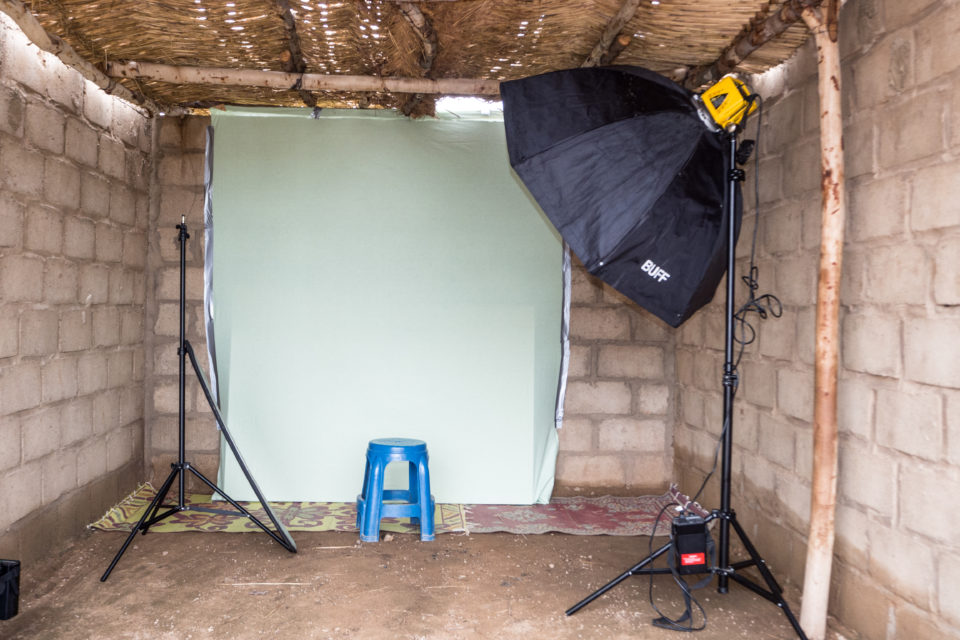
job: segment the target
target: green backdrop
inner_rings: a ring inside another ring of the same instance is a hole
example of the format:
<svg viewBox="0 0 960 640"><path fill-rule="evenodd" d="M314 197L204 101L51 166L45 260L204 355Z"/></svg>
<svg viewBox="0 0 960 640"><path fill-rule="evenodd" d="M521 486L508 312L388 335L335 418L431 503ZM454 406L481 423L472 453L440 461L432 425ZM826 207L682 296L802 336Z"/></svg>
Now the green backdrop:
<svg viewBox="0 0 960 640"><path fill-rule="evenodd" d="M470 117L412 120L388 113L324 110L312 119L309 110L213 110L215 148L213 180L213 307L220 397L228 427L265 496L271 500L353 501L361 488L366 444L372 437L416 437L428 442L433 493L440 502L529 503L550 499L557 448L554 412L560 357L562 241L509 169L502 122L495 118ZM225 446L221 449L220 485L236 500L254 496ZM387 484L402 485L406 470L391 468Z"/></svg>

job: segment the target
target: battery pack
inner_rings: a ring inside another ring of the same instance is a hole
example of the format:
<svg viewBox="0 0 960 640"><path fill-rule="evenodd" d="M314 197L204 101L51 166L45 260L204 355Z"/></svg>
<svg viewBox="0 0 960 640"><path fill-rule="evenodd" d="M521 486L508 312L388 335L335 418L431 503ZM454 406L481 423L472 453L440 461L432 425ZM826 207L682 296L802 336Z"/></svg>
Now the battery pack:
<svg viewBox="0 0 960 640"><path fill-rule="evenodd" d="M677 574L688 574L708 572L708 535L706 521L700 516L687 515L674 518L671 527L671 536L673 548L673 558Z"/></svg>

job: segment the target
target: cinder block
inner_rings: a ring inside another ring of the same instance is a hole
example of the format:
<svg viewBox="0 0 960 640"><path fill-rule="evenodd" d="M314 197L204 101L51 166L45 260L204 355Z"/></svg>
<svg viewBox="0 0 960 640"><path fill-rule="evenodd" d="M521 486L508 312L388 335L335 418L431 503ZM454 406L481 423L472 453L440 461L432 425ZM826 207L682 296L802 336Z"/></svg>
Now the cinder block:
<svg viewBox="0 0 960 640"><path fill-rule="evenodd" d="M779 261L775 276L775 287L772 292L776 294L785 306L807 306L815 304L817 284L817 278L819 270L819 259L817 253L806 253L796 258L785 258ZM779 322L782 320L774 320L770 322ZM769 278L765 282L770 283Z"/></svg>
<svg viewBox="0 0 960 640"><path fill-rule="evenodd" d="M80 120L75 118L67 118L65 128L65 155L72 160L94 170L97 166L99 151L99 137L96 131Z"/></svg>
<svg viewBox="0 0 960 640"><path fill-rule="evenodd" d="M5 145L0 156L0 175L4 186L11 191L31 196L40 196L43 190L44 158L40 152L34 151L18 145Z"/></svg>
<svg viewBox="0 0 960 640"><path fill-rule="evenodd" d="M154 326L154 334L161 336L178 336L179 332L179 303L160 303L158 309ZM570 377L574 377L572 370L574 366L574 349L583 349L578 347L571 347L571 366Z"/></svg>
<svg viewBox="0 0 960 640"><path fill-rule="evenodd" d="M204 154L198 152L190 153L168 154L160 160L158 176L162 184L185 186L202 185L204 172Z"/></svg>
<svg viewBox="0 0 960 640"><path fill-rule="evenodd" d="M25 516L33 512L41 506L42 502L41 487L41 468L39 462L32 462L13 469L3 477L4 491L0 493L0 530L5 529Z"/></svg>
<svg viewBox="0 0 960 640"><path fill-rule="evenodd" d="M630 340L630 327L629 318L624 308L597 308L577 306L573 306L571 310L570 327L571 337L575 339L592 340ZM167 271L174 271L170 269L165 271L161 288L161 298L171 298L175 296L163 295L168 292L169 285L163 286L169 278ZM187 279L195 281L197 278ZM200 278L202 284L202 274Z"/></svg>
<svg viewBox="0 0 960 640"><path fill-rule="evenodd" d="M81 259L93 259L95 255L95 224L90 220L73 216L65 216L64 223L63 252L66 257Z"/></svg>
<svg viewBox="0 0 960 640"><path fill-rule="evenodd" d="M942 467L917 463L904 465L901 471L900 488L900 521L906 529L948 545L955 540L957 531L960 526L960 511L945 507L944 496L960 495L960 481L955 474L949 473Z"/></svg>
<svg viewBox="0 0 960 640"><path fill-rule="evenodd" d="M109 223L97 223L95 232L96 234L95 242L96 256L97 260L103 262L120 262L122 257L123 243L123 234L121 229Z"/></svg>
<svg viewBox="0 0 960 640"><path fill-rule="evenodd" d="M98 352L89 352L81 355L78 360L78 373L79 393L84 395L103 390L107 387L107 365L106 354Z"/></svg>
<svg viewBox="0 0 960 640"><path fill-rule="evenodd" d="M885 178L864 180L850 183L850 198L849 223L851 239L861 241L884 237L900 237L905 231L908 217L907 196L909 192L909 185L902 176L893 176Z"/></svg>
<svg viewBox="0 0 960 640"><path fill-rule="evenodd" d="M886 518L892 518L897 498L896 465L893 458L879 451L871 451L867 444L852 440L845 440L839 450L838 494L851 502L873 510L877 514Z"/></svg>
<svg viewBox="0 0 960 640"><path fill-rule="evenodd" d="M940 565L938 574L937 593L937 602L940 614L953 625L960 626L960 558L955 554L946 553L939 556L938 561Z"/></svg>
<svg viewBox="0 0 960 640"><path fill-rule="evenodd" d="M801 530L806 533L810 517L811 491L810 486L800 478L792 474L782 473L777 476L776 485L777 496L781 507L786 516L789 526L795 530Z"/></svg>
<svg viewBox="0 0 960 640"><path fill-rule="evenodd" d="M0 130L9 133L15 137L20 138L23 134L23 124L25 109L25 105L23 97L20 93L12 88L4 87L0 87Z"/></svg>
<svg viewBox="0 0 960 640"><path fill-rule="evenodd" d="M840 503L836 505L835 528L835 535L836 550L840 561L851 566L866 567L869 546L868 533L873 523L863 510L858 507Z"/></svg>
<svg viewBox="0 0 960 640"><path fill-rule="evenodd" d="M590 451L593 447L593 438L594 430L593 421L589 419L580 417L564 417L562 428L558 431L559 437L559 449L561 453L568 452L583 452Z"/></svg>
<svg viewBox="0 0 960 640"><path fill-rule="evenodd" d="M25 219L24 232L24 247L30 251L56 254L61 252L63 231L63 222L62 217L57 210L38 205L32 205L29 209Z"/></svg>
<svg viewBox="0 0 960 640"><path fill-rule="evenodd" d="M599 414L618 415L629 414L631 410L631 390L627 384L620 382L601 382L593 383L573 381L568 384L565 406L566 414Z"/></svg>
<svg viewBox="0 0 960 640"><path fill-rule="evenodd" d="M587 377L593 374L593 348L588 345L571 345L568 367L568 378ZM171 317L164 325L166 333L163 335L176 335L178 330L177 317Z"/></svg>
<svg viewBox="0 0 960 640"><path fill-rule="evenodd" d="M137 382L142 382L145 378L145 350L143 345L137 345L133 350L134 357L133 370L133 380Z"/></svg>
<svg viewBox="0 0 960 640"><path fill-rule="evenodd" d="M798 359L800 363L812 366L815 364L816 330L816 307L810 307L799 310L796 314L796 343L795 347Z"/></svg>
<svg viewBox="0 0 960 640"><path fill-rule="evenodd" d="M960 236L941 239L935 250L934 257L934 300L938 305L953 306L960 305Z"/></svg>
<svg viewBox="0 0 960 640"><path fill-rule="evenodd" d="M93 423L94 433L98 436L102 436L119 427L120 425L120 405L121 393L119 389L113 388L92 396L93 408Z"/></svg>
<svg viewBox="0 0 960 640"><path fill-rule="evenodd" d="M88 396L82 396L71 400L62 406L60 419L61 429L61 445L65 447L85 439L93 433L92 420L92 399ZM81 359L81 370L83 365Z"/></svg>
<svg viewBox="0 0 960 640"><path fill-rule="evenodd" d="M159 218L157 222L161 235L175 245L176 233L174 226L180 223L182 215L187 217L188 228L193 229L202 228L201 222L203 210L203 193L201 188L165 187L160 192L160 205ZM575 269L572 273L573 298L576 302L578 289L584 284L590 284L583 281L585 272Z"/></svg>
<svg viewBox="0 0 960 640"><path fill-rule="evenodd" d="M96 174L83 172L81 178L80 207L83 213L92 218L104 218L108 216L110 187L108 182Z"/></svg>
<svg viewBox="0 0 960 640"><path fill-rule="evenodd" d="M129 232L124 234L123 241L123 249L122 262L125 266L137 269L143 269L146 263L147 249L146 234L142 232Z"/></svg>
<svg viewBox="0 0 960 640"><path fill-rule="evenodd" d="M922 19L916 26L915 35L917 49L916 54L916 74L918 84L934 82L957 69L960 64L960 43L956 42L955 34L960 30L960 19L952 7L944 6Z"/></svg>
<svg viewBox="0 0 960 640"><path fill-rule="evenodd" d="M664 353L660 347L629 345L601 345L599 349L598 366L598 375L602 377L643 378L661 380L664 376Z"/></svg>
<svg viewBox="0 0 960 640"><path fill-rule="evenodd" d="M24 216L25 206L10 193L0 192L0 248L17 246L23 241L24 229Z"/></svg>
<svg viewBox="0 0 960 640"><path fill-rule="evenodd" d="M842 358L844 367L853 370L882 376L895 377L899 375L902 356L901 351L901 323L898 317L888 314L878 315L874 313L848 313L843 320Z"/></svg>
<svg viewBox="0 0 960 640"><path fill-rule="evenodd" d="M101 128L105 129L109 128L112 118L112 109L114 102L113 98L91 82L85 81L85 87L83 99L83 114L86 119Z"/></svg>
<svg viewBox="0 0 960 640"><path fill-rule="evenodd" d="M132 378L133 356L132 351L126 350L110 352L107 357L107 372L108 370L107 383L107 387L121 387L128 383Z"/></svg>
<svg viewBox="0 0 960 640"><path fill-rule="evenodd" d="M20 354L24 356L38 356L51 355L57 353L58 341L58 328L59 320L57 311L52 309L26 309L20 315Z"/></svg>
<svg viewBox="0 0 960 640"><path fill-rule="evenodd" d="M696 428L703 428L705 423L704 416L704 399L702 393L694 389L684 388L679 392L680 413L683 423Z"/></svg>
<svg viewBox="0 0 960 640"><path fill-rule="evenodd" d="M22 361L4 368L4 376L0 376L0 404L3 408L4 414L10 415L20 411L38 406L41 402L41 374L39 362L34 361Z"/></svg>
<svg viewBox="0 0 960 640"><path fill-rule="evenodd" d="M672 462L669 457L662 450L658 453L642 454L631 455L624 460L626 482L625 486L637 489L642 489L644 493L652 493L665 488L665 479L670 477L670 469Z"/></svg>
<svg viewBox="0 0 960 640"><path fill-rule="evenodd" d="M814 387L814 375L812 370L779 369L777 373L777 402L779 409L787 415L812 423L813 413Z"/></svg>
<svg viewBox="0 0 960 640"><path fill-rule="evenodd" d="M905 375L909 380L952 388L956 388L960 379L960 358L956 357L955 345L960 344L960 327L954 318L921 318L912 320L905 325L904 357Z"/></svg>
<svg viewBox="0 0 960 640"><path fill-rule="evenodd" d="M952 391L944 391L947 400L945 417L947 429L946 435L947 441L947 461L954 465L960 466L960 392Z"/></svg>
<svg viewBox="0 0 960 640"><path fill-rule="evenodd" d="M40 412L23 418L21 422L23 455L23 462L28 462L42 457L57 450L60 445L60 438L59 423L60 411L56 408L49 408Z"/></svg>
<svg viewBox="0 0 960 640"><path fill-rule="evenodd" d="M183 119L183 135L182 144L184 149L196 151L204 151L206 147L206 133L207 127L211 125L211 120L209 116L190 116Z"/></svg>
<svg viewBox="0 0 960 640"><path fill-rule="evenodd" d="M109 277L109 301L114 304L121 304L142 303L144 299L142 292L138 293L137 280L137 276L142 274L118 267L111 270Z"/></svg>
<svg viewBox="0 0 960 640"><path fill-rule="evenodd" d="M121 313L121 323L120 338L121 344L130 345L142 343L144 339L144 315L142 307L126 307Z"/></svg>
<svg viewBox="0 0 960 640"><path fill-rule="evenodd" d="M138 385L126 385L121 391L119 410L119 420L121 425L131 425L142 420L144 416L144 395L142 386ZM215 437L219 443L219 432L214 429L212 430L216 433ZM137 426L142 428L142 424Z"/></svg>
<svg viewBox="0 0 960 640"><path fill-rule="evenodd" d="M72 490L76 487L77 465L75 451L58 451L44 459L41 463L42 495L43 504L48 504Z"/></svg>
<svg viewBox="0 0 960 640"><path fill-rule="evenodd" d="M770 155L774 152L778 152L796 140L797 125L802 119L801 113L802 105L802 91L789 90L784 94L777 97L773 104L764 103L764 124L762 134L760 138L763 147L760 151L765 155Z"/></svg>
<svg viewBox="0 0 960 640"><path fill-rule="evenodd" d="M598 449L609 451L623 451L656 453L662 456L666 449L666 426L663 420L642 420L631 418L602 419L597 427L598 437Z"/></svg>
<svg viewBox="0 0 960 640"><path fill-rule="evenodd" d="M177 414L179 405L179 395L176 381L158 381L154 383L153 394L153 408L156 414Z"/></svg>
<svg viewBox="0 0 960 640"><path fill-rule="evenodd" d="M43 151L58 155L64 153L65 127L64 115L58 110L48 107L43 102L31 101L27 103L25 123L25 132L27 143Z"/></svg>
<svg viewBox="0 0 960 640"><path fill-rule="evenodd" d="M133 453L132 449L133 439L131 426L124 426L107 434L107 470L111 471L119 468L133 459Z"/></svg>
<svg viewBox="0 0 960 640"><path fill-rule="evenodd" d="M676 380L683 386L693 386L695 378L694 357L689 350L678 347L675 352L675 366Z"/></svg>
<svg viewBox="0 0 960 640"><path fill-rule="evenodd" d="M777 383L776 368L774 364L768 361L759 361L755 362L742 362L740 384L738 394L742 393L748 403L769 408L775 407L777 392Z"/></svg>
<svg viewBox="0 0 960 640"><path fill-rule="evenodd" d="M923 15L926 9L937 2L937 0L914 0L908 4L896 2L888 3L884 4L883 20L886 31L893 31L901 27L915 23Z"/></svg>
<svg viewBox="0 0 960 640"><path fill-rule="evenodd" d="M798 202L788 201L784 205L768 211L764 211L764 218L761 228L763 232L763 248L770 254L775 255L794 252L798 249L802 238L801 230L802 226L802 210ZM742 241L737 244L749 257L750 236L741 234Z"/></svg>
<svg viewBox="0 0 960 640"><path fill-rule="evenodd" d="M186 118L161 117L156 120L160 127L159 136L159 143L162 148L171 148L179 150L183 144L182 135L182 124Z"/></svg>
<svg viewBox="0 0 960 640"><path fill-rule="evenodd" d="M762 414L759 418L760 422L759 433L759 452L767 460L787 469L793 469L796 455L795 448L795 429L790 425L767 414Z"/></svg>
<svg viewBox="0 0 960 640"><path fill-rule="evenodd" d="M556 479L558 484L565 486L594 487L621 487L625 485L626 477L623 458L618 455L567 455L558 460Z"/></svg>
<svg viewBox="0 0 960 640"><path fill-rule="evenodd" d="M837 400L838 418L838 428L841 433L858 436L867 440L872 440L875 397L874 389L864 382L857 379L841 379L838 383L838 396Z"/></svg>
<svg viewBox="0 0 960 640"><path fill-rule="evenodd" d="M864 296L869 301L887 304L923 304L927 299L932 266L924 248L913 244L900 244L895 246L877 248L870 251L866 259L867 277L867 285Z"/></svg>
<svg viewBox="0 0 960 640"><path fill-rule="evenodd" d="M637 389L637 401L636 405L639 413L649 415L663 415L668 414L670 398L670 387L663 385L645 384Z"/></svg>
<svg viewBox="0 0 960 640"><path fill-rule="evenodd" d="M753 313L747 319L757 333L759 338L757 348L762 355L772 359L792 360L793 356L796 336L795 323L795 314L789 310L779 318L769 315L765 320Z"/></svg>
<svg viewBox="0 0 960 640"><path fill-rule="evenodd" d="M927 609L904 603L900 603L896 608L896 626L893 638L949 638L952 634L956 639L959 631L944 620L939 616Z"/></svg>
<svg viewBox="0 0 960 640"><path fill-rule="evenodd" d="M930 92L929 94L913 96L899 105L889 107L881 111L879 125L884 134L879 137L879 162L881 168L892 169L912 161L943 152L943 128L942 103L937 94Z"/></svg>
<svg viewBox="0 0 960 640"><path fill-rule="evenodd" d="M73 163L59 158L47 157L44 166L44 196L48 202L68 211L77 209L81 201L81 172Z"/></svg>
<svg viewBox="0 0 960 640"><path fill-rule="evenodd" d="M98 167L101 172L108 176L122 181L126 175L125 161L126 155L123 143L107 135L100 135Z"/></svg>
<svg viewBox="0 0 960 640"><path fill-rule="evenodd" d="M46 261L43 283L43 301L53 304L67 304L77 302L78 298L79 271L77 265L71 261L60 259L51 258Z"/></svg>
<svg viewBox="0 0 960 640"><path fill-rule="evenodd" d="M939 393L914 389L909 391L886 390L879 393L877 398L876 437L879 444L906 453L932 460L941 459L943 436L941 398Z"/></svg>
<svg viewBox="0 0 960 640"><path fill-rule="evenodd" d="M100 306L94 308L92 313L93 319L93 338L95 346L114 346L120 344L120 312L118 308L114 306Z"/></svg>
<svg viewBox="0 0 960 640"><path fill-rule="evenodd" d="M121 100L115 100L112 109L112 121L110 129L113 134L117 136L127 145L132 147L136 147L138 143L139 129L142 125L144 118L133 106L126 102Z"/></svg>
<svg viewBox="0 0 960 640"><path fill-rule="evenodd" d="M180 284L179 267L172 266L161 269L157 292L157 298L161 300L179 300L180 294ZM203 269L199 267L186 267L186 299L192 301L203 301ZM573 328L576 312L572 310L571 327L571 334L575 337L575 332Z"/></svg>
<svg viewBox="0 0 960 640"><path fill-rule="evenodd" d="M820 183L820 155L819 140L817 136L807 136L785 150L782 161L784 169L783 179L783 195L788 198L800 197L813 191L819 191Z"/></svg>
<svg viewBox="0 0 960 640"><path fill-rule="evenodd" d="M80 447L77 452L77 485L82 487L102 477L107 471L107 462L106 443L104 438L91 438Z"/></svg>
<svg viewBox="0 0 960 640"><path fill-rule="evenodd" d="M80 269L78 283L78 294L80 302L87 305L92 304L101 304L107 302L109 291L109 268L100 264L85 264Z"/></svg>
<svg viewBox="0 0 960 640"><path fill-rule="evenodd" d="M19 310L16 305L0 305L0 358L5 358L17 355L19 351Z"/></svg>
<svg viewBox="0 0 960 640"><path fill-rule="evenodd" d="M930 542L912 534L882 526L874 526L869 533L871 551L869 569L870 575L880 583L886 586L895 594L920 607L928 609L934 594L935 584L931 577L937 574L932 546Z"/></svg>
<svg viewBox="0 0 960 640"><path fill-rule="evenodd" d="M21 463L21 426L19 417L13 416L0 416L0 441L3 445L0 449L0 474L18 465Z"/></svg>
<svg viewBox="0 0 960 640"><path fill-rule="evenodd" d="M44 403L55 402L76 396L78 391L78 369L76 357L64 357L51 360L42 366L42 398Z"/></svg>
<svg viewBox="0 0 960 640"><path fill-rule="evenodd" d="M120 186L114 186L111 190L109 216L114 220L121 225L132 226L136 223L136 198L134 193L131 189Z"/></svg>
<svg viewBox="0 0 960 640"><path fill-rule="evenodd" d="M144 192L149 190L151 177L151 166L149 157L141 153L136 149L128 149L126 151L126 158L125 162L126 170L126 183L137 191Z"/></svg>

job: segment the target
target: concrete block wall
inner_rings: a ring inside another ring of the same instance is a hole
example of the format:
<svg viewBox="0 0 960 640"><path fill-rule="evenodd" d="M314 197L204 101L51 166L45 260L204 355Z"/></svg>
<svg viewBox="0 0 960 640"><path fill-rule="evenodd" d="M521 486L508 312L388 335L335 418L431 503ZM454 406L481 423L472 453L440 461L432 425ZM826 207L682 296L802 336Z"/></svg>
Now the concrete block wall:
<svg viewBox="0 0 960 640"><path fill-rule="evenodd" d="M670 447L672 436L673 393L667 381L673 377L672 334L664 324L595 279L575 259L572 284L571 357L564 426L561 431L556 483L565 489L596 487L658 491L669 484L673 463ZM177 385L176 361L178 262L175 226L185 214L191 233L187 257L187 335L206 371L205 338L202 313L203 219L203 155L208 118L160 118L157 153L158 193L151 209L147 321L147 359L151 364L147 373L147 456L155 483L169 473L169 462L176 457ZM187 413L188 458L212 479L218 466L219 441L212 417L192 373L188 372Z"/></svg>
<svg viewBox="0 0 960 640"><path fill-rule="evenodd" d="M647 492L660 491L668 486L672 477L673 458L670 444L673 437L674 391L669 381L674 378L673 330L604 283L590 275L575 258L572 280L570 331L571 348L564 422L561 432L556 479L558 489L597 488Z"/></svg>
<svg viewBox="0 0 960 640"><path fill-rule="evenodd" d="M5 15L0 14L0 556L31 562L80 531L135 486L141 471L143 440L145 262L151 142L151 123L130 105L110 97L50 56L37 50Z"/></svg>
<svg viewBox="0 0 960 640"><path fill-rule="evenodd" d="M894 0L851 0L843 6L841 26L848 218L843 268L839 400L840 452L836 553L830 610L843 636L871 639L960 638L960 543L954 497L960 490L960 332L958 263L960 231L960 59L957 55L960 2L944 0L905 3ZM810 42L788 63L753 80L768 103L761 147L760 290L776 293L784 303L783 317L758 323L758 339L744 355L734 421L734 507L778 577L789 580L788 599L798 602L804 567L810 504L815 302L819 244L818 112L815 50ZM676 355L679 400L675 447L677 473L687 487L696 487L709 467L720 422L722 311L716 304L681 330ZM715 505L719 486L713 481L704 501ZM743 273L748 242L739 243L739 269Z"/></svg>
<svg viewBox="0 0 960 640"><path fill-rule="evenodd" d="M204 238L203 223L205 132L210 120L206 117L164 117L158 119L158 133L155 154L157 167L155 195L151 204L147 258L149 274L148 286L146 358L148 362L146 409L147 420L146 451L149 474L156 487L169 474L171 462L177 459L178 435L178 412L179 248L177 226L185 215L190 236L186 248L186 337L193 347L205 375L209 381L203 311L203 290ZM196 377L188 361L185 393L187 460L206 476L215 482L219 465L219 432ZM189 475L190 487L201 489L201 483Z"/></svg>

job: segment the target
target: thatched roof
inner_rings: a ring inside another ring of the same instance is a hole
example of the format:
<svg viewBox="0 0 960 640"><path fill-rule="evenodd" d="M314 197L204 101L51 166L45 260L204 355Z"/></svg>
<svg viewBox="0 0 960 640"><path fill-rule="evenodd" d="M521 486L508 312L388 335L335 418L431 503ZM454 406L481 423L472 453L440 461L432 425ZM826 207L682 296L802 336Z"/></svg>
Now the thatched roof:
<svg viewBox="0 0 960 640"><path fill-rule="evenodd" d="M414 114L430 113L435 90L444 93L446 79L506 80L562 68L601 63L641 65L693 86L735 63L738 70L757 73L784 60L807 38L806 27L795 17L801 6L818 4L818 0L430 0L413 3L383 0L35 0L24 6L17 0L0 0L0 10L27 9L17 22L34 18L54 43L63 44L107 76L133 75L121 81L135 100L146 100L160 107L207 107L219 104L303 106L397 107ZM298 79L303 73L374 78L429 78L438 81L427 95L378 90L314 90ZM214 69L218 79L185 83L183 75L151 76L129 62ZM236 85L231 73L238 70L274 72L277 88ZM488 82L473 91L487 94L497 84Z"/></svg>

